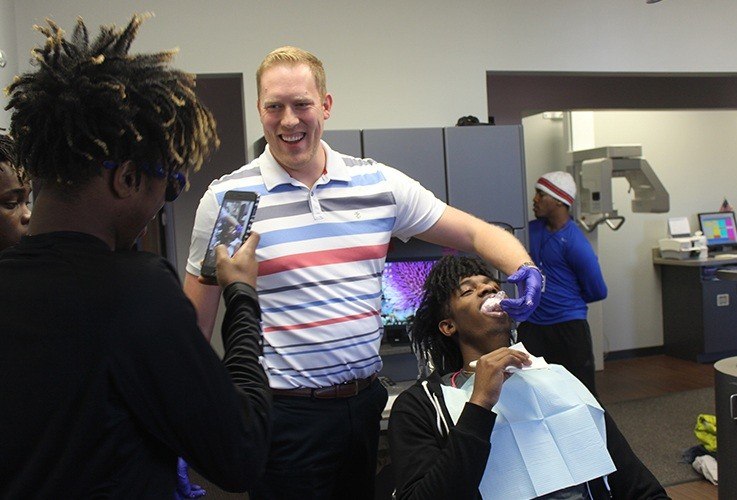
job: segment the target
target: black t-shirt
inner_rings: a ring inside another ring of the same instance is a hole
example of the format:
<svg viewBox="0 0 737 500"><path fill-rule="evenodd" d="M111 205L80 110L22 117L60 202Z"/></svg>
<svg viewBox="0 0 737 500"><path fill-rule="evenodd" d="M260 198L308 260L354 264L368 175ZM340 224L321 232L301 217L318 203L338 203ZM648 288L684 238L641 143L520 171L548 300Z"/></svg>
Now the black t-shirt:
<svg viewBox="0 0 737 500"><path fill-rule="evenodd" d="M173 267L162 258L143 252L112 252L101 240L89 235L77 233L52 233L24 238L20 244L0 254L0 402L0 498L171 498L176 485L175 458L182 455L195 469L223 488L245 490L263 467L268 446L270 398L265 373L255 362L259 354L258 306L254 291L245 285L226 297L233 305L228 326L231 350L234 338L246 347L246 370L241 369L239 389L235 389L230 376L197 327L194 308L183 293ZM225 365L237 366L226 345ZM243 323L232 324L234 317Z"/></svg>

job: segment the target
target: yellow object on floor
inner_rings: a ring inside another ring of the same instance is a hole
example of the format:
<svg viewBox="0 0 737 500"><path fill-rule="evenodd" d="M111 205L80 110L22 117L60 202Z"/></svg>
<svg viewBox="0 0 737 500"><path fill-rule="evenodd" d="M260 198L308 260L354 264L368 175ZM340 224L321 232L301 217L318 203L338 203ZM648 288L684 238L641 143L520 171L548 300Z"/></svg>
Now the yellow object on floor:
<svg viewBox="0 0 737 500"><path fill-rule="evenodd" d="M707 451L712 452L717 452L717 429L716 416L708 414L699 414L697 420L694 432L697 438Z"/></svg>

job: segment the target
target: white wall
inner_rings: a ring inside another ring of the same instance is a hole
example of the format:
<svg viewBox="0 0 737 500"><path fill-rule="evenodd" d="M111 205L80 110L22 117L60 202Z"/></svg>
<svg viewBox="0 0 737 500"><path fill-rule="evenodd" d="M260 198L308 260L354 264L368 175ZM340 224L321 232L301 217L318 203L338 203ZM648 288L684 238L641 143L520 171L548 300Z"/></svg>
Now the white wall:
<svg viewBox="0 0 737 500"><path fill-rule="evenodd" d="M525 167L527 180L528 219L532 220L534 216L532 209L532 200L535 194L534 185L536 181L542 174L556 170L564 170L567 160L567 140L564 128L565 124L562 119L551 119L547 117L548 113L526 117L522 121L524 140Z"/></svg>
<svg viewBox="0 0 737 500"><path fill-rule="evenodd" d="M737 34L733 21L737 16L737 2L722 0L695 3L689 0L667 0L650 6L643 0L464 0L456 3L445 0L373 0L369 2L338 0L293 1L221 0L68 0L53 2L46 0L14 0L19 59L26 60L29 48L43 40L30 27L50 15L69 30L76 16L81 14L92 28L102 23L124 24L133 12L154 11L157 17L144 25L134 50L153 50L180 46L178 65L191 72L244 72L246 104L255 103L256 95L253 73L265 54L281 44L296 44L316 53L327 66L329 88L336 98L329 129L453 125L461 115L486 116L485 71L492 70L611 71L737 71ZM261 130L254 108L247 109L247 131ZM252 131L249 143L257 138Z"/></svg>
<svg viewBox="0 0 737 500"><path fill-rule="evenodd" d="M595 147L613 144L642 144L643 154L670 194L670 212L665 214L631 213L631 195L627 193L628 185L626 179L614 179L613 192L615 207L627 220L616 233L604 227L598 231L599 257L610 290L604 309L605 336L611 351L663 345L660 279L657 270L652 264L651 249L657 246L658 239L667 236L667 218L675 216L689 216L692 232L699 229L696 213L717 210L725 196L734 204L737 200L737 175L734 170L737 159L737 111L622 111L620 112L595 112Z"/></svg>
<svg viewBox="0 0 737 500"><path fill-rule="evenodd" d="M14 76L18 71L17 43L16 38L14 7L14 0L0 0L0 49L5 55L6 65L0 69L0 128L8 128L9 124L9 114L3 110L9 101L2 90L11 83Z"/></svg>
<svg viewBox="0 0 737 500"><path fill-rule="evenodd" d="M26 71L29 49L44 40L30 27L50 15L70 32L76 15L82 15L92 29L103 23L125 24L133 12L154 11L157 17L145 23L132 50L151 51L180 46L177 66L195 73L243 72L249 142L258 139L260 127L255 109L254 71L267 51L284 44L294 44L315 52L326 64L329 88L336 99L328 129L454 125L459 115L487 116L485 71L698 72L737 72L737 32L734 28L737 5L733 0L690 1L666 0L649 6L644 0L464 0L460 2L433 0L312 1L200 0L63 0L0 0L0 43L17 36L15 57ZM659 292L654 284L654 270L640 261L654 241L655 228L661 228L661 216L644 216L642 228L629 221L619 233L628 235L629 246L616 248L623 240L599 241L601 250L611 254L611 267L605 269L613 300L605 309L605 323L618 326L606 329L610 350L620 350L660 344L660 331L652 322L659 317ZM673 189L692 177L693 187L704 196L709 187L689 170L696 166L716 167L715 162L675 162L652 158L651 163L659 175L666 164L672 178L662 180L673 195L674 214L693 214L693 207L677 208ZM676 142L672 135L648 128L663 149ZM649 285L637 292L648 295L646 302L626 294L644 278ZM689 147L691 155L711 154ZM675 146L687 149L688 142L681 140ZM710 209L713 205L710 197L702 202ZM15 35L9 19L14 16ZM7 114L0 110L0 124ZM650 160L650 145L644 147ZM644 141L641 133L633 140Z"/></svg>

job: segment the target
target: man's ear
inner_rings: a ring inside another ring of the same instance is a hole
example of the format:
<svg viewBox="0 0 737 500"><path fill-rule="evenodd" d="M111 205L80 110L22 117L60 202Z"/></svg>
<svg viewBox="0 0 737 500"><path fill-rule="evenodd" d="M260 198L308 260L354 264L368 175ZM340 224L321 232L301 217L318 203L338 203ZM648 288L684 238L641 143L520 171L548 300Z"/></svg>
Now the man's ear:
<svg viewBox="0 0 737 500"><path fill-rule="evenodd" d="M327 93L324 98L322 103L323 113L323 117L326 121L330 116L333 103L333 98L331 94Z"/></svg>
<svg viewBox="0 0 737 500"><path fill-rule="evenodd" d="M456 327L455 322L451 319L445 319L439 322L438 327L442 334L449 337L453 336L456 332Z"/></svg>
<svg viewBox="0 0 737 500"><path fill-rule="evenodd" d="M125 198L129 197L139 190L140 184L138 181L138 171L135 165L132 161L128 160L119 165L118 167L111 171L111 185L113 193L119 198Z"/></svg>

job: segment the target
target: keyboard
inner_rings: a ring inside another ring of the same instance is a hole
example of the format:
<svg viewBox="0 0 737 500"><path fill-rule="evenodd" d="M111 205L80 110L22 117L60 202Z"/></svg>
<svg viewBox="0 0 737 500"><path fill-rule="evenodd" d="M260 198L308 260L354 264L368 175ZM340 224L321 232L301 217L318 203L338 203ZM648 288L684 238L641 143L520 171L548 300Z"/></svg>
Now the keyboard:
<svg viewBox="0 0 737 500"><path fill-rule="evenodd" d="M737 254L716 254L712 257L716 260L720 260L737 259Z"/></svg>

